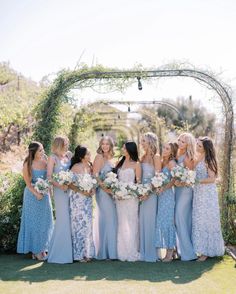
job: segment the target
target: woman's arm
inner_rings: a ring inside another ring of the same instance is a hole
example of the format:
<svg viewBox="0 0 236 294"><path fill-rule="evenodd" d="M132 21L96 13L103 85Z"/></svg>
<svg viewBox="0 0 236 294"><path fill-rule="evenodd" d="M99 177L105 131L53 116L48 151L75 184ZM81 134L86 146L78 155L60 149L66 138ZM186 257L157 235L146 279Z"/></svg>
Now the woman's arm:
<svg viewBox="0 0 236 294"><path fill-rule="evenodd" d="M23 166L23 177L27 187L32 194L34 194L37 199L37 200L41 200L43 198L43 194L37 192L34 188L31 182L31 178L28 172L27 164L26 162Z"/></svg>
<svg viewBox="0 0 236 294"><path fill-rule="evenodd" d="M102 168L104 164L104 159L102 155L101 154L97 154L94 160L93 167L93 174L96 178L99 185L106 193L111 194L112 192L111 190L106 188L103 183L100 179L99 177L99 173Z"/></svg>
<svg viewBox="0 0 236 294"><path fill-rule="evenodd" d="M184 160L184 166L191 170L194 170L195 164L196 161L194 159L190 159L187 155Z"/></svg>
<svg viewBox="0 0 236 294"><path fill-rule="evenodd" d="M154 160L154 164L155 172L161 172L162 166L161 162L161 158L159 154L156 154L153 159Z"/></svg>
<svg viewBox="0 0 236 294"><path fill-rule="evenodd" d="M213 171L208 168L207 170L208 172L208 178L203 179L198 181L199 184L208 184L215 183L216 179L216 175Z"/></svg>
<svg viewBox="0 0 236 294"><path fill-rule="evenodd" d="M67 185L61 185L54 181L53 180L52 178L54 166L55 165L55 161L53 157L51 156L49 156L47 167L47 177L50 182L54 186L59 188L64 191L65 191L69 188L68 187Z"/></svg>
<svg viewBox="0 0 236 294"><path fill-rule="evenodd" d="M137 183L141 183L142 171L141 166L139 162L137 162L135 167L135 171L136 181Z"/></svg>
<svg viewBox="0 0 236 294"><path fill-rule="evenodd" d="M93 175L97 177L98 177L99 173L101 169L104 164L104 160L102 155L101 154L97 154L94 160L93 167Z"/></svg>

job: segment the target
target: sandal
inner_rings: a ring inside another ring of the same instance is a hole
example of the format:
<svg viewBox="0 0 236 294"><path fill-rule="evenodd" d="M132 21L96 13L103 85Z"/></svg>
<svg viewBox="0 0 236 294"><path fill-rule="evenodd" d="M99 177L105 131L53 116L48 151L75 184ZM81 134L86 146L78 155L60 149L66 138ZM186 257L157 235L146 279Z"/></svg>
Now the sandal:
<svg viewBox="0 0 236 294"><path fill-rule="evenodd" d="M209 256L201 255L197 260L197 262L202 262L206 261L206 260L208 257Z"/></svg>

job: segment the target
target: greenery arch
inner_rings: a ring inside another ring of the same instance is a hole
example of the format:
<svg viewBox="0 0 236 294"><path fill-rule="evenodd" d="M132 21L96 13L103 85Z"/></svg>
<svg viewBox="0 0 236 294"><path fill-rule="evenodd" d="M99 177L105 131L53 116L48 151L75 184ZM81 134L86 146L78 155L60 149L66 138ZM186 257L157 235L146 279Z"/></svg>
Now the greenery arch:
<svg viewBox="0 0 236 294"><path fill-rule="evenodd" d="M225 123L224 149L223 152L224 156L222 168L222 182L221 193L223 216L227 222L229 218L228 211L229 195L233 185L232 153L234 113L233 109L232 94L231 88L221 82L211 73L204 71L179 67L169 68L161 68L153 70L139 69L123 71L101 67L93 67L89 68L85 66L82 68L74 71L66 70L60 72L49 89L44 94L44 98L38 106L36 114L37 123L33 137L44 144L46 151L49 151L53 137L56 133L59 125L59 108L62 103L68 101L67 93L73 88L83 88L90 87L98 80L105 83L112 90L123 90L135 82L137 82L137 78L145 79L167 77L189 77L201 82L215 91L219 96L224 107Z"/></svg>

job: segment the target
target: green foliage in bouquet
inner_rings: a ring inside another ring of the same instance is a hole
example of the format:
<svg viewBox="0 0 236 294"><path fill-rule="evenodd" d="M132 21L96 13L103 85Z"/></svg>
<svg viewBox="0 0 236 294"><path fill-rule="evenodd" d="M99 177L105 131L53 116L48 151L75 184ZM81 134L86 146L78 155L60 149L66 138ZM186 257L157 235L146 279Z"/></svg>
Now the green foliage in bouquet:
<svg viewBox="0 0 236 294"><path fill-rule="evenodd" d="M19 230L21 213L22 208L23 196L25 185L22 175L14 173L9 173L5 175L1 175L0 180L0 186L2 187L0 193L0 252L12 252L16 251L17 239Z"/></svg>

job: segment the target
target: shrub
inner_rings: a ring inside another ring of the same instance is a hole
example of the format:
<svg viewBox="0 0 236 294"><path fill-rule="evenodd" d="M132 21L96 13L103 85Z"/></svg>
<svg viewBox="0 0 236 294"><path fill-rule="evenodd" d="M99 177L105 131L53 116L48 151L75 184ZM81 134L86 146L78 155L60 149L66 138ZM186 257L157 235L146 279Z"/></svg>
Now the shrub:
<svg viewBox="0 0 236 294"><path fill-rule="evenodd" d="M22 175L15 173L8 173L8 174L0 176L0 188L1 186L0 195L0 252L11 252L16 251L18 233L19 231L21 212L22 208L23 196L25 185Z"/></svg>

